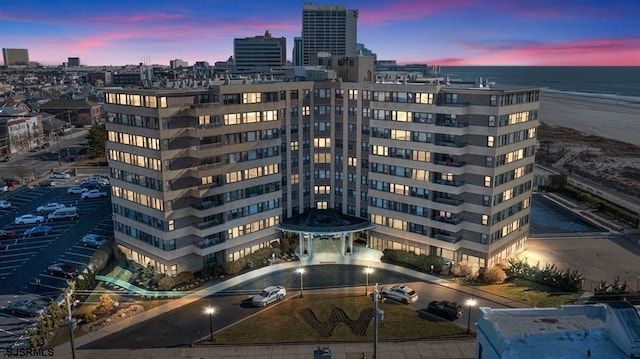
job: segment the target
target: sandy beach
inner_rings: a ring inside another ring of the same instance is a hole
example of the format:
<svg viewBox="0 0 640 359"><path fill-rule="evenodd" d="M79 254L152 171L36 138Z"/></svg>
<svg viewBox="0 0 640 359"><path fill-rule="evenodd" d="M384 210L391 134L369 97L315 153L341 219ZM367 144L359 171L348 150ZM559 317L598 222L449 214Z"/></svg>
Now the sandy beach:
<svg viewBox="0 0 640 359"><path fill-rule="evenodd" d="M600 94L592 94L551 90L542 90L539 111L539 120L547 124L570 128L591 135L614 139L640 146L640 97L620 96Z"/></svg>

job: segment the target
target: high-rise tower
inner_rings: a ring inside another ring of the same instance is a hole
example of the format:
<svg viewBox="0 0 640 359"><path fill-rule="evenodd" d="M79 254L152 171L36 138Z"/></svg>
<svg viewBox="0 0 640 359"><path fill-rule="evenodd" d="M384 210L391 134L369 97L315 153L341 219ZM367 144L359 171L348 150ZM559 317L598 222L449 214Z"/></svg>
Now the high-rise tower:
<svg viewBox="0 0 640 359"><path fill-rule="evenodd" d="M328 5L304 4L302 18L302 41L303 65L308 65L313 64L311 58L319 52L328 52L335 56L357 56L357 26L358 10L347 10L344 5Z"/></svg>

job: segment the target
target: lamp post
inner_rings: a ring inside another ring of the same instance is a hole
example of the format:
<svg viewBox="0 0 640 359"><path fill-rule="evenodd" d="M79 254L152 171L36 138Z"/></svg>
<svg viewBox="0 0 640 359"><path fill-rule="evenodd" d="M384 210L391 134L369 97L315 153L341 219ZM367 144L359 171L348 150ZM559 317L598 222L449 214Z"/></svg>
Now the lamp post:
<svg viewBox="0 0 640 359"><path fill-rule="evenodd" d="M365 292L365 296L368 295L368 291L369 275L371 273L373 273L373 269L369 267L368 267L364 269L364 271L366 278Z"/></svg>
<svg viewBox="0 0 640 359"><path fill-rule="evenodd" d="M303 296L303 275L305 271L304 268L300 267L296 269L296 272L300 274L300 296L298 297L302 298Z"/></svg>
<svg viewBox="0 0 640 359"><path fill-rule="evenodd" d="M468 309L468 313L467 332L465 333L470 334L470 324L471 308L475 307L477 305L477 301L474 299L471 298L467 300L465 304L466 304Z"/></svg>
<svg viewBox="0 0 640 359"><path fill-rule="evenodd" d="M215 308L214 308L210 306L205 308L205 313L209 315L210 333L210 341L213 342L213 322L212 317L215 312Z"/></svg>

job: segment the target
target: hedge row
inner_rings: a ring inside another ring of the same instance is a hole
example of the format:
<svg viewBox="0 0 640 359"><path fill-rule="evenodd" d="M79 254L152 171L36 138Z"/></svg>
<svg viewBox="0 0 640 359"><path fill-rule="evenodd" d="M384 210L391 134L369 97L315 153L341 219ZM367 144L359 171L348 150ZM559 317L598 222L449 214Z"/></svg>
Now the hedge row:
<svg viewBox="0 0 640 359"><path fill-rule="evenodd" d="M441 257L434 255L418 255L413 252L409 252L401 250L385 249L383 252L383 257L382 259L389 263L411 268L426 273L431 272L433 265L433 272L440 272L444 265L444 261Z"/></svg>
<svg viewBox="0 0 640 359"><path fill-rule="evenodd" d="M513 258L509 260L509 266L508 273L510 277L525 279L531 281L565 292L578 292L582 290L584 277L576 271L569 268L564 271L557 269L555 264L547 265L543 268L537 266L532 266L526 261L521 259Z"/></svg>

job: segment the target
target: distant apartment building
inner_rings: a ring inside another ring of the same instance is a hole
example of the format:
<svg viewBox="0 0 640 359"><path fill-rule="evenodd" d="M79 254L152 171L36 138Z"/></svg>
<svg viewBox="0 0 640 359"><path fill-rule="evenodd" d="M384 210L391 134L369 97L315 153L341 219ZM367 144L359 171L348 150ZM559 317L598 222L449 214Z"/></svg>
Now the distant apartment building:
<svg viewBox="0 0 640 359"><path fill-rule="evenodd" d="M286 46L286 38L282 37L278 38L273 37L267 30L263 36L259 36L234 39L234 49L235 71L240 73L265 72L277 68L281 68L287 65Z"/></svg>
<svg viewBox="0 0 640 359"><path fill-rule="evenodd" d="M328 52L333 56L355 56L358 54L357 41L357 28L358 10L346 9L345 5L321 5L308 3L303 5L302 22L302 65L315 65L312 61L312 56L322 52Z"/></svg>
<svg viewBox="0 0 640 359"><path fill-rule="evenodd" d="M173 69L182 68L186 68L189 66L187 61L186 61L179 59L173 59L175 60L170 60L170 68Z"/></svg>
<svg viewBox="0 0 640 359"><path fill-rule="evenodd" d="M280 240L285 232L282 223L315 210L330 210L368 222L357 238L364 238L369 249L396 248L420 254L434 254L453 261L466 261L479 268L490 266L524 251L528 233L539 93L536 87L444 85L438 83L309 81L238 83L227 81L202 88L174 89L105 89L108 139L107 148L111 178L115 240L130 259L168 274L198 270L208 264L235 260Z"/></svg>
<svg viewBox="0 0 640 359"><path fill-rule="evenodd" d="M80 58L78 57L69 57L67 62L67 66L70 67L79 67L80 65Z"/></svg>
<svg viewBox="0 0 640 359"><path fill-rule="evenodd" d="M13 66L25 66L29 65L29 60L28 49L20 49L2 48L4 65L8 67Z"/></svg>

